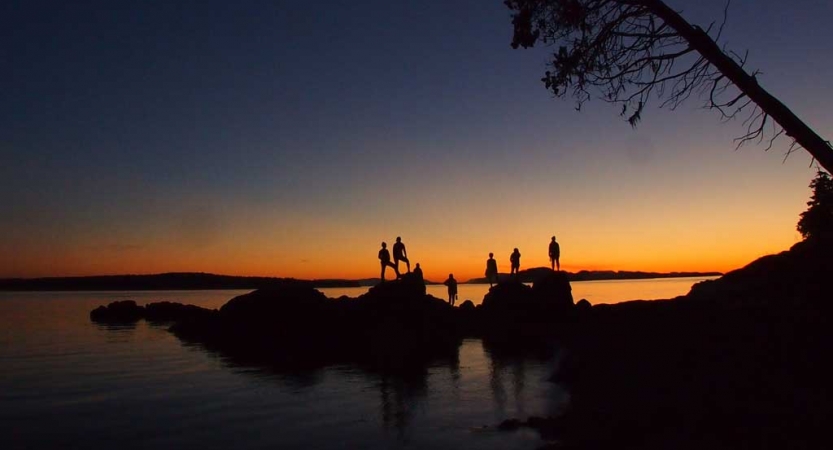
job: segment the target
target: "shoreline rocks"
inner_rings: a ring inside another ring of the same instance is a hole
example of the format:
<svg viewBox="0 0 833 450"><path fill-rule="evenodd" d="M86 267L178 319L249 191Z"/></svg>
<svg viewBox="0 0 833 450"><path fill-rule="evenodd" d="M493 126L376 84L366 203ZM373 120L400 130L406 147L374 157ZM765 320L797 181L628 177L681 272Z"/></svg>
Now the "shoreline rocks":
<svg viewBox="0 0 833 450"><path fill-rule="evenodd" d="M804 241L779 254L766 256L717 280L703 282L694 286L688 295L669 300L625 302L613 305L581 306L581 312L563 335L567 354L552 379L570 391L570 405L563 415L546 419L509 422L502 428L510 430L525 426L540 431L543 439L557 438L560 448L813 448L829 439L825 418L833 416L833 392L828 385L833 373L826 361L833 342L833 307L830 294L833 290L833 247Z"/></svg>
<svg viewBox="0 0 833 450"><path fill-rule="evenodd" d="M452 308L446 301L426 294L425 283L411 274L404 275L402 279L378 284L359 297L331 299L307 284L287 282L275 287L257 290L231 299L218 310L167 302L151 303L142 307L131 301L114 302L91 311L90 316L94 322L134 322L141 319L173 323L170 330L180 338L248 361L291 366L310 366L346 362L356 362L393 368L422 365L433 359L454 356L463 338L483 338L500 343L516 333L519 344L534 339L548 339L557 324L571 318L572 300L569 283L563 274L554 274L532 288L515 282L501 283L491 289L483 305L475 306L470 300ZM517 323L524 316L535 317L536 323Z"/></svg>

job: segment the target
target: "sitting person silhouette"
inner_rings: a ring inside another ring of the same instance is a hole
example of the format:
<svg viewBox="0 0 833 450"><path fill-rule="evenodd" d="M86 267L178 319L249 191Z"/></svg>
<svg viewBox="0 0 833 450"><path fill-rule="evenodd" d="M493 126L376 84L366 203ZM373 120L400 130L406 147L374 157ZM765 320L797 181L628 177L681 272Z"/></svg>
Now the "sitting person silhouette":
<svg viewBox="0 0 833 450"><path fill-rule="evenodd" d="M448 279L444 283L448 288L449 302L451 306L454 306L457 295L457 282L454 278L451 272Z"/></svg>
<svg viewBox="0 0 833 450"><path fill-rule="evenodd" d="M498 282L498 272L497 261L493 258L493 253L489 252L489 258L486 263L486 268L485 275L488 280L491 287Z"/></svg>
<svg viewBox="0 0 833 450"><path fill-rule="evenodd" d="M421 268L419 263L416 263L415 268L413 272L414 276L416 276L420 281L424 281L423 274L423 272Z"/></svg>
<svg viewBox="0 0 833 450"><path fill-rule="evenodd" d="M410 272L410 266L409 261L407 257L407 252L404 245L401 241L401 237L397 237L396 242L393 247L393 257L397 270L398 270L400 260L405 262L407 266L407 272Z"/></svg>
<svg viewBox="0 0 833 450"><path fill-rule="evenodd" d="M518 248L514 248L514 250L510 257L511 269L510 274L514 274L517 278L519 272L520 262L521 255Z"/></svg>
<svg viewBox="0 0 833 450"><path fill-rule="evenodd" d="M380 276L381 282L385 282L385 271L387 266L393 267L395 271L397 279L401 277L397 268L390 260L390 254L386 247L387 247L386 243L382 241L382 247L379 251L378 256L381 266L381 274Z"/></svg>
<svg viewBox="0 0 833 450"><path fill-rule="evenodd" d="M559 260L560 256L560 246L558 242L556 242L556 237L553 235L551 241L549 245L549 257L551 261L552 270L556 270L556 266L560 272L560 264Z"/></svg>

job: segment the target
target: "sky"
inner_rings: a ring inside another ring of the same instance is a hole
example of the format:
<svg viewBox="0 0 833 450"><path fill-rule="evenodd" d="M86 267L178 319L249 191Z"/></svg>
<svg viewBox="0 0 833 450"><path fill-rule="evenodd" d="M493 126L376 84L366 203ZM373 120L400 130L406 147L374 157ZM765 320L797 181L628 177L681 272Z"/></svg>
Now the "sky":
<svg viewBox="0 0 833 450"><path fill-rule="evenodd" d="M508 271L511 249L520 248L522 268L548 265L547 245L554 234L561 244L564 270L729 271L760 256L784 250L801 239L794 226L810 195L808 185L816 170L803 150L784 158L789 141L781 140L768 152L762 144L735 149L734 138L744 133L742 121L724 122L695 98L673 112L650 104L639 127L632 129L611 105L593 100L578 111L572 101L555 98L541 84L548 49L513 50L510 13L501 0L345 1L3 1L0 11L0 278L184 271L306 278L362 278L379 276L379 243L401 236L412 263L420 262L428 278L441 279L451 272L459 279L482 276L489 251L495 253L501 271ZM737 53L749 52L749 67L761 70L758 81L822 136L833 137L833 27L833 1L732 0L722 43ZM723 0L668 0L689 21L704 26L722 17Z"/></svg>

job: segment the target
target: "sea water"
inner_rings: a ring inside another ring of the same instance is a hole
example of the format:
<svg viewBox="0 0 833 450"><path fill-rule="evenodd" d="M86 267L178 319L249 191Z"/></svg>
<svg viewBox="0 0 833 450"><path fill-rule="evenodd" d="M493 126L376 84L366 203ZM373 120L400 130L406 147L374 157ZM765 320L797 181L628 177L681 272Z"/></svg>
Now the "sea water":
<svg viewBox="0 0 833 450"><path fill-rule="evenodd" d="M167 331L167 327L141 321L132 325L102 325L89 322L89 310L112 301L132 299L141 304L166 300L214 308L247 291L145 291L133 292L0 292L0 449L78 448L89 449L203 448L336 449L342 448L535 449L543 443L532 431L500 432L494 427L505 419L558 414L568 404L568 393L549 380L558 363L558 349L551 354L509 358L491 353L479 340L464 340L456 361L439 363L407 376L393 376L344 365L299 372L286 372L262 367L240 366L198 345L185 344ZM696 279L572 283L574 298L611 303L629 298L671 297L685 293ZM479 304L489 285L460 285L459 301L467 297ZM347 290L323 289L329 296L358 295L363 289ZM444 286L428 286L428 292L443 299Z"/></svg>

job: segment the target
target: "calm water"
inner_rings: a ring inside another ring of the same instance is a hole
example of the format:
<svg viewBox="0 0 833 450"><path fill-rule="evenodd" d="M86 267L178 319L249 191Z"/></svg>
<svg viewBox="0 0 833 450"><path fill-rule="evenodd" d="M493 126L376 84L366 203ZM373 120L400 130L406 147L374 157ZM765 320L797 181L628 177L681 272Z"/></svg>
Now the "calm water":
<svg viewBox="0 0 833 450"><path fill-rule="evenodd" d="M215 308L245 291L178 291L150 292L0 293L0 449L46 448L271 448L334 448L535 449L542 441L532 432L500 433L482 428L506 419L558 413L568 398L558 386L546 381L553 371L556 356L506 360L491 356L476 339L463 342L458 361L428 367L425 372L403 379L374 374L347 365L300 373L277 373L263 369L237 366L198 346L185 345L164 328L141 321L134 326L104 326L91 323L87 315L92 308L115 300L133 299L140 303L168 300ZM625 300L613 292L643 292L632 298L648 298L677 286L669 298L687 291L692 282L655 281L574 283L574 295L596 303ZM482 286L461 285L460 297L481 301ZM430 287L428 291L442 298L443 286Z"/></svg>

